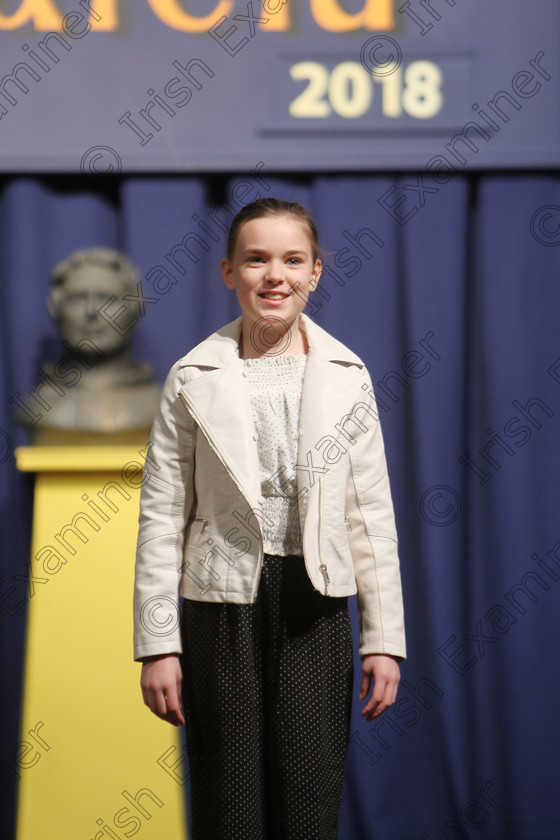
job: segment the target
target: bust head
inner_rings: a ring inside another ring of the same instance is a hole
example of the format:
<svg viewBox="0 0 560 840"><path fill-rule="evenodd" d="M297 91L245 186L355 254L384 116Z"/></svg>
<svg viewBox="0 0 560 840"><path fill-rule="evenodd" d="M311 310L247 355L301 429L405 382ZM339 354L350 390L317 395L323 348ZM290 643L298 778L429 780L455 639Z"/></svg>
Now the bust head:
<svg viewBox="0 0 560 840"><path fill-rule="evenodd" d="M106 248L97 247L76 251L55 266L50 279L50 288L47 304L49 312L57 324L63 339L74 347L85 338L82 352L88 354L88 344L95 358L116 356L128 345L130 333L126 326L134 322L137 308L124 297L136 293L138 277L136 270L130 261L119 252Z"/></svg>
<svg viewBox="0 0 560 840"><path fill-rule="evenodd" d="M121 443L147 439L159 400L159 386L154 382L151 365L132 360L129 350L131 328L138 320L138 273L128 259L116 251L102 247L75 251L55 266L51 276L47 306L65 342L65 355L56 362L45 361L40 370L42 380L27 396L18 401L17 420L32 429L34 443L66 445Z"/></svg>

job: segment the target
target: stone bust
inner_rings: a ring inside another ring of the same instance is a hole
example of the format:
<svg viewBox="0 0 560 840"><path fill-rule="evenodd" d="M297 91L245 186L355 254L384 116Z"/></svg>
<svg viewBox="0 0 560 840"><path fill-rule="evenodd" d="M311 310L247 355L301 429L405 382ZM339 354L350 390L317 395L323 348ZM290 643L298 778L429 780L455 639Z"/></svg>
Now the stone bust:
<svg viewBox="0 0 560 840"><path fill-rule="evenodd" d="M33 442L39 444L61 444L146 442L159 399L160 388L154 381L150 365L132 362L130 347L131 334L140 317L137 271L125 256L108 248L97 247L74 252L55 266L51 277L47 306L63 340L64 353L57 362L45 363L40 370L41 381L18 405L17 419L33 430Z"/></svg>

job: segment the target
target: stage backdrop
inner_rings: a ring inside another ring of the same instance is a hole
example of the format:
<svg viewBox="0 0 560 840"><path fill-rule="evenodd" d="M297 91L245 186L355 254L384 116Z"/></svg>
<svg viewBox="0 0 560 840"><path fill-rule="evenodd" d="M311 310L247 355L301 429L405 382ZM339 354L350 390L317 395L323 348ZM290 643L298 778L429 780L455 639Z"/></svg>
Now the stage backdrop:
<svg viewBox="0 0 560 840"><path fill-rule="evenodd" d="M451 0L133 0L1 0L0 7L0 167L5 170L110 172L127 171L244 171L263 160L271 171L413 169L440 172L447 169L552 166L560 164L560 119L556 86L559 68L560 5L554 0L525 3L497 0L484 4Z"/></svg>
<svg viewBox="0 0 560 840"><path fill-rule="evenodd" d="M409 651L397 705L373 725L363 722L355 702L339 840L551 840L559 836L560 673L558 668L560 589L559 443L560 391L560 178L551 174L459 174L426 196L404 224L397 221L376 201L390 189L409 197L418 189L418 174L278 178L261 169L258 177L133 177L105 179L15 178L5 183L0 197L2 362L1 443L3 566L0 582L1 708L1 815L8 838L15 779L63 748L49 737L49 720L43 715L40 743L24 756L18 733L22 639L27 602L42 597L41 586L57 587L57 576L32 566L28 572L29 484L14 468L13 447L25 439L12 423L14 404L41 380L40 363L65 357L45 308L49 269L75 248L102 244L123 249L140 268L142 301L118 324L124 331L136 320L136 356L153 362L160 381L178 356L238 313L235 302L219 277L218 262L226 246L223 228L241 201L274 194L303 201L315 212L330 265L309 308L310 316L361 355L369 367L378 396L399 531ZM94 838L99 826L84 823L81 838ZM81 785L81 766L75 767L75 785ZM124 836L103 812L117 837ZM48 406L48 384L40 391ZM65 523L53 521L53 535Z"/></svg>

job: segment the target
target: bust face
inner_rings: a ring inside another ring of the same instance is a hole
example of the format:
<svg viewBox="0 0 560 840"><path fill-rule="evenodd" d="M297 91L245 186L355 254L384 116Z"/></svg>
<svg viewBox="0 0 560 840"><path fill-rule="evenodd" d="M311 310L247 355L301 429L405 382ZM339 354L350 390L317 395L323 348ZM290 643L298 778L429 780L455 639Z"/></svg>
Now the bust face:
<svg viewBox="0 0 560 840"><path fill-rule="evenodd" d="M62 337L74 347L84 339L91 341L97 349L107 356L115 355L128 341L130 335L129 328L137 318L134 302L122 300L122 295L126 293L122 284L113 271L102 266L92 265L82 265L71 270L66 277L61 289L60 303L55 316ZM87 355L87 346L83 350ZM116 315L124 307L123 311Z"/></svg>

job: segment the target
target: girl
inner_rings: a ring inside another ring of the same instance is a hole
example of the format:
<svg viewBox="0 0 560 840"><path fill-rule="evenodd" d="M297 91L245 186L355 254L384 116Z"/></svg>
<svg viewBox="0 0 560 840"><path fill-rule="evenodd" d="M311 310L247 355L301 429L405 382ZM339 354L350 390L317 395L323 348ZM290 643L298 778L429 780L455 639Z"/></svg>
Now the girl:
<svg viewBox="0 0 560 840"><path fill-rule="evenodd" d="M336 840L352 696L352 637L346 597L357 592L360 618L361 701L368 697L362 713L369 722L394 703L399 679L398 660L405 656L402 602L395 526L381 433L370 379L362 360L301 313L321 274L316 227L308 212L299 204L266 198L245 206L233 220L221 272L227 286L236 292L242 316L206 339L173 366L164 385L160 409L154 422L142 488L135 588L135 658L142 661L141 685L144 701L155 714L174 725L186 724L191 780L192 840ZM178 593L184 598L179 620Z"/></svg>

